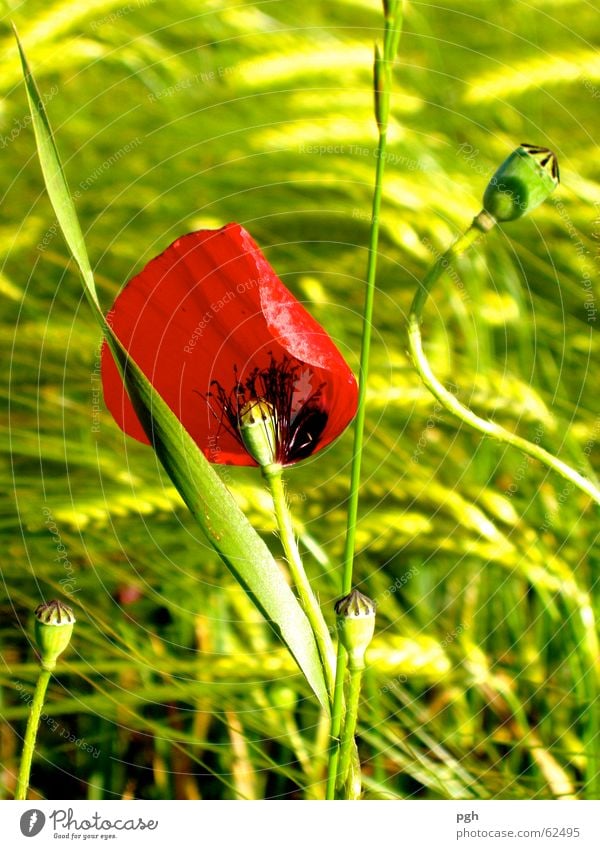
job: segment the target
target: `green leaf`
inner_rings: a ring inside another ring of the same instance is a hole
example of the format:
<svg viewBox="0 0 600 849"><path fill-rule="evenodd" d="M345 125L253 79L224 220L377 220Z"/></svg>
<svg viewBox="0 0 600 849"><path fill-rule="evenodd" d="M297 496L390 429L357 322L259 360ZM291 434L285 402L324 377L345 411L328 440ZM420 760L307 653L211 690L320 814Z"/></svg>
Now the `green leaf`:
<svg viewBox="0 0 600 849"><path fill-rule="evenodd" d="M42 100L15 29L21 59L40 163L47 190L65 239L82 277L85 293L122 373L129 396L161 462L211 544L289 649L323 707L329 711L329 700L317 645L307 618L266 545L250 524L219 477L179 421L123 347L108 324L100 307L91 267L80 226Z"/></svg>

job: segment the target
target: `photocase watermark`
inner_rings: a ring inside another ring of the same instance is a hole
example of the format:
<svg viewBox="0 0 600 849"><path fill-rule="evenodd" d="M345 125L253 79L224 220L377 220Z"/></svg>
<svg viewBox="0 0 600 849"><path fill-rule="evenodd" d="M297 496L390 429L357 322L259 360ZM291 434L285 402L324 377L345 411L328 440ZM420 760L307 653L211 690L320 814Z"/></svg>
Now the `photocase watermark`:
<svg viewBox="0 0 600 849"><path fill-rule="evenodd" d="M563 488L557 497L557 508L552 511L546 511L544 515L544 520L539 529L540 534L548 531L553 526L554 520L560 508L566 501L575 488L574 483L567 483Z"/></svg>
<svg viewBox="0 0 600 849"><path fill-rule="evenodd" d="M376 159L381 158L389 165L401 169L409 171L423 171L427 170L427 166L423 160L411 158L388 150L382 153L378 147L371 148L367 146L349 145L349 154L353 156L371 157Z"/></svg>
<svg viewBox="0 0 600 849"><path fill-rule="evenodd" d="M202 70L197 73L183 78L174 83L159 90L148 93L147 98L151 103L170 98L199 85L209 85L226 81L235 76L242 80L247 79L254 79L258 70L262 67L269 68L272 63L268 60L251 59L225 66L220 65L215 67Z"/></svg>
<svg viewBox="0 0 600 849"><path fill-rule="evenodd" d="M340 144L336 143L328 144L299 144L299 152L304 154L319 155L343 155L378 158L382 157L388 165L410 171L427 170L424 161L395 153L387 150L382 154L378 147L371 147L354 144Z"/></svg>
<svg viewBox="0 0 600 849"><path fill-rule="evenodd" d="M31 125L32 118L30 114L18 119L13 119L13 127L8 135L4 135L0 136L0 149L4 149L19 136L22 131ZM48 103L58 92L58 86L54 85L50 90L41 96L41 100L44 105Z"/></svg>
<svg viewBox="0 0 600 849"><path fill-rule="evenodd" d="M183 349L185 353L191 354L198 343L202 338L205 331L219 312L228 305L235 301L236 297L247 292L263 283L263 278L261 277L238 282L234 290L229 290L218 299L213 302L200 319Z"/></svg>
<svg viewBox="0 0 600 849"><path fill-rule="evenodd" d="M463 142L458 147L456 151L456 155L461 157L477 174L488 179L491 175L492 169L485 167L479 162L480 150L469 143Z"/></svg>
<svg viewBox="0 0 600 849"><path fill-rule="evenodd" d="M57 809L46 815L39 809L28 809L20 816L20 829L23 836L28 837L36 837L48 823L53 832L53 838L85 841L99 839L104 841L117 838L120 832L145 831L155 831L159 824L159 820L151 819L145 819L139 816L128 817L124 814L113 820L107 818L96 811L91 815L86 813L83 818L77 819L73 808Z"/></svg>
<svg viewBox="0 0 600 849"><path fill-rule="evenodd" d="M143 143L143 138L136 137L116 151L99 165L92 173L79 183L79 187L72 195L72 199L76 201L92 186L96 183L98 179L126 155L137 148ZM58 222L55 222L45 233L41 240L37 245L37 249L41 254L46 250L59 230Z"/></svg>
<svg viewBox="0 0 600 849"><path fill-rule="evenodd" d="M600 261L600 202L594 202L595 213L595 217L593 223L593 229L591 235L592 239L598 243L598 248L595 253L595 259Z"/></svg>
<svg viewBox="0 0 600 849"><path fill-rule="evenodd" d="M47 229L37 246L37 250L41 253L45 252L45 251L52 241L60 229L57 221L51 227Z"/></svg>
<svg viewBox="0 0 600 849"><path fill-rule="evenodd" d="M44 813L38 809L29 809L22 814L20 820L20 829L23 836L33 837L40 833L44 827L46 820Z"/></svg>
<svg viewBox="0 0 600 849"><path fill-rule="evenodd" d="M507 497L511 498L515 495L519 488L519 485L525 476L528 468L533 461L532 457L528 455L523 455L522 459L513 477L513 481L504 493ZM532 441L535 445L539 445L544 434L544 427L540 423L537 427Z"/></svg>
<svg viewBox="0 0 600 849"><path fill-rule="evenodd" d="M234 476L232 474L229 466L220 464L220 459L219 434L211 434L208 438L207 448L205 454L210 463L218 466L218 473L220 478L224 485L233 488L235 484ZM205 415L213 415L208 410Z"/></svg>
<svg viewBox="0 0 600 849"><path fill-rule="evenodd" d="M400 674L392 679L387 679L386 682L377 692L381 695L391 692L399 688L408 681L408 677L404 674Z"/></svg>
<svg viewBox="0 0 600 849"><path fill-rule="evenodd" d="M441 266L456 286L459 292L460 297L463 302L470 301L470 296L465 287L463 282L451 262L445 256L442 260L443 253L436 248L428 237L423 237L421 241L423 245L427 248L434 257L436 262L441 260Z"/></svg>
<svg viewBox="0 0 600 849"><path fill-rule="evenodd" d="M42 510L45 526L51 535L56 548L57 555L53 560L61 565L67 575L58 581L64 593L68 595L73 595L81 590L75 588L77 583L73 567L68 556L68 552L65 546L50 509L45 506Z"/></svg>
<svg viewBox="0 0 600 849"><path fill-rule="evenodd" d="M484 177L490 176L490 170L478 163L480 150L469 143L463 142L458 147L456 153L460 157L478 174ZM527 198L521 200L520 196L502 182L500 182L496 176L492 174L488 181L491 186L494 186L499 193L504 194L511 199L513 206L517 207L524 211L528 210L528 202Z"/></svg>
<svg viewBox="0 0 600 849"><path fill-rule="evenodd" d="M552 526L561 506L565 503L575 488L575 483L567 482L557 497L557 506L555 510L551 511L546 511L543 522L539 529L540 533L548 531ZM600 435L600 415L596 419L590 436L587 440L583 448L583 453L586 457L590 456L594 447L597 443Z"/></svg>
<svg viewBox="0 0 600 849"><path fill-rule="evenodd" d="M145 819L139 816L129 817L125 814L113 820L106 818L96 811L91 815L86 813L83 818L77 819L73 808L57 809L46 815L39 809L29 809L22 814L20 820L21 831L24 836L32 837L38 834L44 827L47 820L53 831L53 837L61 839L81 839L85 841L93 839L115 839L118 835L113 832L153 831L159 826L159 820L151 819Z"/></svg>
<svg viewBox="0 0 600 849"><path fill-rule="evenodd" d="M594 261L597 266L600 266L600 202L594 202L595 213L595 217L592 224L591 238L595 241L594 257ZM591 279L588 287L584 281L584 287L586 290L586 299L589 303L593 303L593 319L595 322L596 316L595 297L593 293ZM590 319L589 314L592 312L591 307L588 306L588 322Z"/></svg>
<svg viewBox="0 0 600 849"><path fill-rule="evenodd" d="M362 208L353 208L351 217L358 220L368 222L372 222L374 223L379 220L377 216L373 216L372 212L366 209Z"/></svg>
<svg viewBox="0 0 600 849"><path fill-rule="evenodd" d="M589 79L584 77L581 81L583 85L589 92L591 96L595 99L600 99L600 88L596 85Z"/></svg>
<svg viewBox="0 0 600 849"><path fill-rule="evenodd" d="M169 98L184 90L189 89L199 84L203 85L225 79L238 71L238 65L231 66L222 66L204 71L198 73L182 79L177 82L158 91L148 93L147 98L150 102L155 102L159 100Z"/></svg>
<svg viewBox="0 0 600 849"><path fill-rule="evenodd" d="M593 275L590 261L591 253L582 240L570 216L564 203L560 199L550 198L566 226L569 235L573 242L578 260L584 297L583 305L588 323L594 323L597 319L597 310L595 294L593 288ZM600 222L600 217L594 218L592 238L596 238L595 229ZM597 252L592 261L597 263L600 256ZM596 214L600 208L600 204L596 203Z"/></svg>
<svg viewBox="0 0 600 849"><path fill-rule="evenodd" d="M428 434L434 429L443 416L444 407L438 402L436 402L432 412L426 422L425 428L422 432L414 450L411 456L411 464L418 464L429 442L429 438ZM459 389L457 386L451 383L447 387L450 392L455 395L458 393Z"/></svg>
<svg viewBox="0 0 600 849"><path fill-rule="evenodd" d="M138 136L113 153L87 177L79 183L79 188L73 195L73 200L76 200L95 183L98 179L124 156L137 148L143 143L143 139Z"/></svg>
<svg viewBox="0 0 600 849"><path fill-rule="evenodd" d="M445 648L455 641L458 636L463 633L465 629L463 624L459 624L452 632L447 632L444 638L440 643L441 648Z"/></svg>
<svg viewBox="0 0 600 849"><path fill-rule="evenodd" d="M97 759L100 754L100 750L90 744L82 737L78 737L70 731L54 718L45 713L42 713L40 719L54 733L58 732L59 736L68 742L72 743L78 748L91 754L93 758ZM19 694L19 698L30 707L33 701L33 697L27 690L24 684L17 681L15 686Z"/></svg>
<svg viewBox="0 0 600 849"><path fill-rule="evenodd" d="M380 604L405 586L412 578L419 574L417 567L413 566L406 572L396 578L393 583L386 588L382 594L377 596L374 600L378 605Z"/></svg>
<svg viewBox="0 0 600 849"><path fill-rule="evenodd" d="M155 0L137 0L136 3L123 6L108 14L101 18L95 20L91 22L90 26L93 31L97 30L115 23L138 9L152 4Z"/></svg>
<svg viewBox="0 0 600 849"><path fill-rule="evenodd" d="M102 404L101 400L102 396L101 359L102 343L96 350L94 361L94 367L91 374L90 379L91 407L92 420L91 431L97 434L100 430L100 417L102 408Z"/></svg>

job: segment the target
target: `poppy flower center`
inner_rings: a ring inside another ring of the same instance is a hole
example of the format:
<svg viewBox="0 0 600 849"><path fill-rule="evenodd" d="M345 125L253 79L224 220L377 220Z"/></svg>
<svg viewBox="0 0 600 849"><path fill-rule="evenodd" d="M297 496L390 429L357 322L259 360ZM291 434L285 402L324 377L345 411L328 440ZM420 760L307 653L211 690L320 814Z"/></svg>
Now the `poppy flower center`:
<svg viewBox="0 0 600 849"><path fill-rule="evenodd" d="M307 458L313 453L327 424L328 417L323 398L324 383L312 388L312 374L305 364L294 362L288 355L277 361L271 352L267 367L254 367L243 381L234 365L233 385L228 391L218 380L211 381L211 390L206 397L211 412L219 421L217 439L222 428L239 442L259 465L278 463L285 465Z"/></svg>

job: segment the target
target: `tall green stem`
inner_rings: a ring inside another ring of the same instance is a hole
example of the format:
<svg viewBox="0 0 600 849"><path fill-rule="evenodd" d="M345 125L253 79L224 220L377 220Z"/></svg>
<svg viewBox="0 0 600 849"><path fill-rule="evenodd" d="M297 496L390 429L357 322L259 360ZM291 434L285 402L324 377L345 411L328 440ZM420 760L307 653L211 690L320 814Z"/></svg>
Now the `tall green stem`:
<svg viewBox="0 0 600 849"><path fill-rule="evenodd" d="M352 588L352 580L362 461L366 410L366 397L370 355L377 260L377 251L379 236L379 219L381 204L387 142L385 127L380 133L379 138L375 188L373 200L372 221L368 253L367 275L363 319L363 325L359 377L358 409L354 425L354 438L349 501L348 505L347 528L343 563L342 594L347 594Z"/></svg>
<svg viewBox="0 0 600 849"><path fill-rule="evenodd" d="M354 425L354 435L350 490L347 519L347 529L344 554L341 596L349 593L352 588L356 530L357 523L366 410L366 395L370 355L379 233L379 224L387 143L387 126L380 131L372 212L367 271L359 377L358 410ZM335 685L331 731L332 747L330 753L327 792L327 799L334 799L336 778L338 772L340 749L339 744L343 715L343 686L347 665L346 651L338 641Z"/></svg>
<svg viewBox="0 0 600 849"><path fill-rule="evenodd" d="M450 412L466 424L483 434L510 445L542 463L591 497L596 503L600 505L600 490L588 479L561 460L540 446L509 431L494 422L481 417L459 402L455 396L444 387L434 374L423 350L420 326L424 307L432 287L443 273L459 255L476 243L479 239L493 224L485 213L480 213L468 229L430 268L414 297L409 315L408 326L408 338L410 351L413 363L425 385L439 402Z"/></svg>
<svg viewBox="0 0 600 849"><path fill-rule="evenodd" d="M319 605L306 574L297 544L292 521L285 492L281 466L276 463L262 467L262 473L268 485L273 501L275 514L282 544L293 582L297 590L300 601L309 621L315 637L320 656L330 701L333 702L335 660L333 644Z"/></svg>
<svg viewBox="0 0 600 849"><path fill-rule="evenodd" d="M34 694L27 724L19 771L15 800L23 800L27 798L32 762L40 718L51 673L49 669L41 668Z"/></svg>
<svg viewBox="0 0 600 849"><path fill-rule="evenodd" d="M346 595L352 589L356 531L358 513L366 410L366 398L370 356L380 223L380 217L387 146L387 136L391 87L391 69L398 47L402 22L402 2L384 2L385 14L383 57L376 48L374 72L375 108L378 130L378 143L376 153L376 167L368 251L359 376L358 408L354 426L354 438L343 567L341 594ZM346 651L338 641L335 685L330 736L331 740L326 798L335 799L335 788L340 767L340 736L344 714L343 689L347 665Z"/></svg>

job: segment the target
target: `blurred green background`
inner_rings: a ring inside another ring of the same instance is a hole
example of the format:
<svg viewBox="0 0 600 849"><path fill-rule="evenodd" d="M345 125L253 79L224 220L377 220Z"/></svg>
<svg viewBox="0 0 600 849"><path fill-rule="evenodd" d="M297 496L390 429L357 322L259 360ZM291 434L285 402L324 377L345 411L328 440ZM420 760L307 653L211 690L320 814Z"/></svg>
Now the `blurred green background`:
<svg viewBox="0 0 600 849"><path fill-rule="evenodd" d="M47 798L320 798L328 732L303 681L265 623L206 545L150 450L121 435L102 405L98 367L99 335L45 196L9 21L14 18L46 102L107 309L121 284L181 233L238 220L252 233L284 281L334 337L353 368L357 368L376 135L372 116L371 55L383 23L378 0L232 3L3 0L0 61L2 399L0 649L0 795L11 798L27 707L37 670L30 640L32 609L55 596L75 605L78 621L72 646L50 688L32 779L32 794ZM378 602L378 629L361 710L359 740L367 798L537 798L584 797L585 749L595 731L598 520L590 500L518 453L483 440L443 413L420 384L406 357L405 317L417 280L476 212L488 177L519 141L550 146L559 157L563 185L532 217L499 229L458 266L459 280L445 279L428 307L424 333L433 367L473 408L551 449L588 475L598 468L600 432L596 276L600 254L600 162L595 141L600 85L598 12L589 3L567 0L441 1L434 5L409 2L397 65L383 219L356 573L358 585ZM338 589L352 438L349 432L327 451L288 473L289 491L306 564L329 621ZM266 540L280 554L269 503L256 472L225 469L226 480Z"/></svg>

